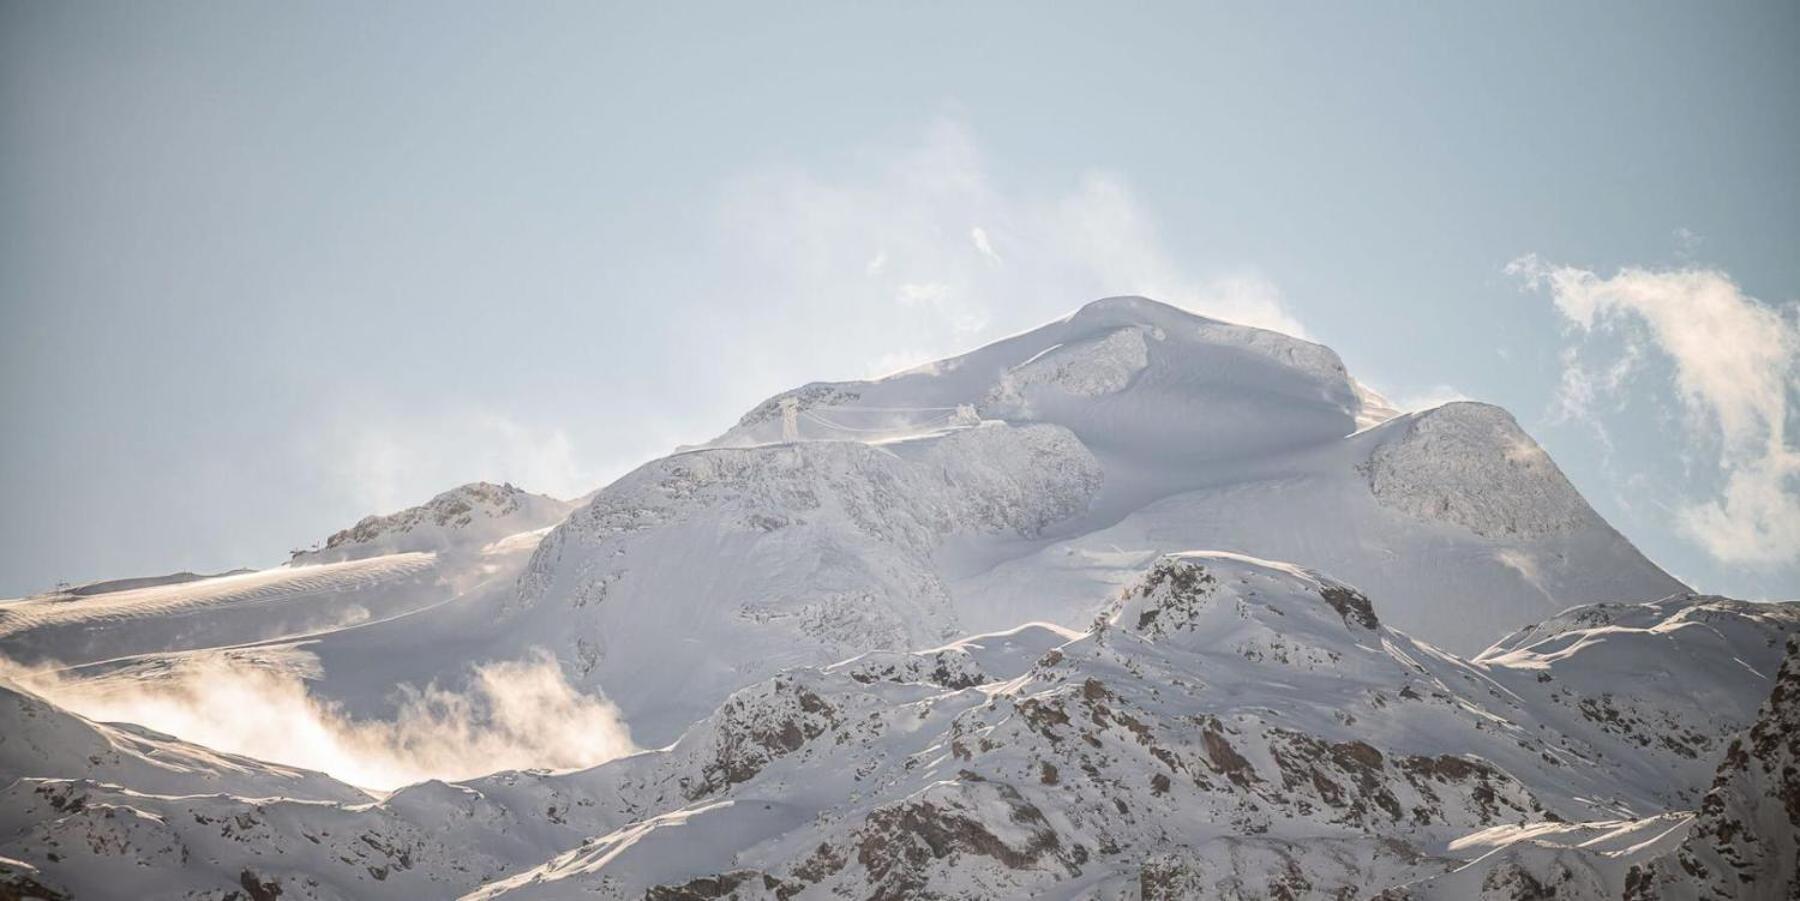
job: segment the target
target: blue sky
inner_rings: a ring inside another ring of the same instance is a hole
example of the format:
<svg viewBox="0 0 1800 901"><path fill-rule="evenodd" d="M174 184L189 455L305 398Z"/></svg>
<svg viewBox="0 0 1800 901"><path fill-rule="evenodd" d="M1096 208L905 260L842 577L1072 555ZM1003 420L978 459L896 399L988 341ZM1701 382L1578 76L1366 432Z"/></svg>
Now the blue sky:
<svg viewBox="0 0 1800 901"><path fill-rule="evenodd" d="M0 479L10 509L0 533L0 596L101 577L270 563L354 520L480 478L578 494L675 445L711 437L762 397L805 380L867 376L1031 327L1103 294L1142 292L1216 315L1295 329L1338 350L1356 375L1405 404L1468 396L1512 409L1602 513L1665 567L1704 590L1754 597L1800 597L1800 349L1800 6L1791 3L1251 5L1052 9L1044 4L768 5L56 4L0 4Z"/></svg>

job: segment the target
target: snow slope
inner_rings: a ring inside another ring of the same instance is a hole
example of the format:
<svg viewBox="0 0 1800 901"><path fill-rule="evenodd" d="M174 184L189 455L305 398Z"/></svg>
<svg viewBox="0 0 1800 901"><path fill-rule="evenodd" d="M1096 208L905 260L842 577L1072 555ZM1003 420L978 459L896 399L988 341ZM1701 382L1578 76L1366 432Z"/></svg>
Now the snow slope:
<svg viewBox="0 0 1800 901"><path fill-rule="evenodd" d="M1624 898L1634 901L1782 901L1800 896L1800 640L1790 638L1785 658L1753 726L1732 738L1697 813L1622 822L1601 836L1590 837L1565 830L1521 830L1498 836L1484 855L1454 872L1390 890L1382 896L1391 901L1425 901L1429 899Z"/></svg>
<svg viewBox="0 0 1800 901"><path fill-rule="evenodd" d="M1087 305L1067 319L963 355L876 381L812 384L765 401L713 444L736 445L780 441L782 401L793 401L802 440L871 440L942 426L945 409L968 404L985 420L1056 423L1069 429L1100 461L1105 483L1088 509L1031 537L955 536L936 554L963 628L980 632L1040 618L1078 627L1095 612L1081 605L1128 580L1145 562L1164 552L1201 546L1306 563L1330 570L1388 598L1390 621L1444 647L1472 655L1497 634L1579 603L1653 600L1686 590L1599 519L1547 456L1503 410L1460 402L1355 430L1390 409L1354 381L1330 349L1280 334L1208 320L1143 298L1112 298Z"/></svg>
<svg viewBox="0 0 1800 901"><path fill-rule="evenodd" d="M552 653L573 685L618 704L640 745L666 744L733 690L791 666L825 665L868 650L904 651L1037 620L1080 630L1100 612L1096 605L1164 552L1199 547L1305 562L1382 596L1387 623L1469 656L1500 634L1582 602L1651 600L1686 591L1602 522L1510 416L1487 405L1455 404L1356 428L1390 412L1322 345L1207 319L1138 297L1093 302L1065 319L960 356L875 381L811 384L763 402L713 443L653 461L593 494L578 509L508 486L469 484L395 515L366 518L281 569L85 597L0 602L0 654L24 664L80 666L77 677L116 671L165 672L140 658L294 641L316 662L307 689L358 716L393 716L395 684L463 686L472 665Z"/></svg>
<svg viewBox="0 0 1800 901"><path fill-rule="evenodd" d="M523 579L507 628L516 641L550 647L589 685L597 685L623 710L641 744L665 744L736 688L792 666L824 664L871 649L901 650L938 644L963 632L929 556L946 535L960 533L1031 535L1085 507L1101 482L1097 461L1067 430L1056 426L991 424L875 445L838 441L695 450L648 464L608 487L543 541Z"/></svg>
<svg viewBox="0 0 1800 901"><path fill-rule="evenodd" d="M1171 493L1126 514L1115 523L1046 544L1020 556L961 568L952 583L967 625L984 629L1029 615L1061 622L1080 621L1088 599L1123 584L1144 562L1169 549L1204 547L1299 561L1330 571L1388 599L1389 622L1446 648L1473 655L1500 633L1582 602L1653 600L1687 590L1648 561L1592 511L1544 453L1502 410L1482 404L1458 403L1400 417L1345 438L1279 455L1214 468L1208 484Z"/></svg>
<svg viewBox="0 0 1800 901"><path fill-rule="evenodd" d="M356 803L370 800L366 794L320 774L271 765L240 756L224 754L131 725L93 723L26 693L0 684L0 721L10 726L0 736L0 783L51 773L78 773L85 779L133 787L137 791L162 794L196 794L216 791L227 785L245 795Z"/></svg>
<svg viewBox="0 0 1800 901"><path fill-rule="evenodd" d="M1795 608L1693 596L1609 527L1505 410L1468 402L1397 415L1322 346L1132 298L1107 298L1039 329L881 380L810 384L765 401L711 443L649 462L574 504L478 482L392 515L368 517L275 570L133 582L0 603L0 673L25 689L0 695L0 885L62 887L78 896L211 897L631 896L1082 897L1325 897L1373 886L1461 892L1473 862L1526 854L1574 872L1601 852L1651 860L1714 821L1709 873L1747 859L1727 821L1777 830L1767 810L1782 751L1756 757L1733 801L1706 794L1729 737L1750 725L1800 621ZM276 679L309 714L392 737L384 753L424 753L413 720L422 698L439 731L468 739L453 764L502 759L481 738L497 727L554 741L559 753L525 760L599 767L417 783L381 799L317 772L222 753L136 727L95 723L55 706L142 687L241 677L247 671Z"/></svg>
<svg viewBox="0 0 1800 901"><path fill-rule="evenodd" d="M537 897L1176 897L1327 898L1403 885L1434 892L1430 880L1524 843L1572 854L1667 848L1686 837L1686 815L1670 805L1703 789L1708 779L1653 773L1663 748L1578 729L1503 685L1508 664L1461 661L1383 625L1381 601L1311 569L1222 553L1164 556L1103 607L1107 616L1081 635L1037 624L909 655L875 652L830 667L789 670L741 689L669 747L570 773L506 773L456 784L425 782L373 803L260 799L228 775L207 795L144 793L84 779L79 756L39 754L1 797L10 827L0 842L0 876L99 898L128 883L139 898L279 890L282 898ZM1782 640L1800 626L1792 605L1765 615L1711 599L1686 599L1629 619L1670 650L1673 672L1728 652L1754 671L1775 673ZM1584 685L1613 673L1599 636L1625 617L1608 607L1523 631L1512 643L1537 654L1556 682ZM1745 753L1727 753L1731 799L1705 804L1739 821L1768 817L1786 767L1786 726L1760 724ZM1755 717L1756 696L1691 698L1673 690L1660 703L1676 735L1700 722L1744 728Z"/></svg>
<svg viewBox="0 0 1800 901"><path fill-rule="evenodd" d="M288 566L219 575L126 580L0 603L0 656L21 664L82 664L147 654L203 650L322 634L398 617L440 604L483 583L516 578L518 566L542 536L533 534L565 519L572 505L505 485L473 483L440 494L427 503L388 516L370 516L330 537L316 550L296 552Z"/></svg>
<svg viewBox="0 0 1800 901"><path fill-rule="evenodd" d="M78 597L39 597L0 603L0 653L20 663L87 663L143 654L200 650L330 631L419 608L442 596L437 586L438 561L431 553L408 553L314 566L275 569Z"/></svg>
<svg viewBox="0 0 1800 901"><path fill-rule="evenodd" d="M1081 629L1099 612L1093 605L1163 552L1196 546L1299 561L1335 572L1386 597L1391 623L1469 655L1505 631L1589 600L1652 600L1685 590L1604 523L1509 415L1485 405L1454 404L1354 432L1367 397L1328 348L1266 331L1216 322L1140 298L1114 298L1089 304L1068 318L966 354L876 381L811 384L767 400L710 445L657 460L603 489L545 539L523 580L509 629L515 645L550 646L581 683L618 703L643 743L661 744L737 687L790 665L821 665L862 650L910 648L1035 620Z"/></svg>

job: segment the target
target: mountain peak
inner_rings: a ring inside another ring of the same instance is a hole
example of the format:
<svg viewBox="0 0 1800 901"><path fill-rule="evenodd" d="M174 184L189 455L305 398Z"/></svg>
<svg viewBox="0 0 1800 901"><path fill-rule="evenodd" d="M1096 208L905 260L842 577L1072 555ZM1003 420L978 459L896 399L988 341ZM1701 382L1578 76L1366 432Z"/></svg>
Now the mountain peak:
<svg viewBox="0 0 1800 901"><path fill-rule="evenodd" d="M711 445L742 445L797 440L885 441L927 434L978 419L1054 423L1071 428L1084 442L1136 457L1230 458L1333 440L1353 432L1364 403L1335 352L1318 344L1271 331L1218 321L1142 297L1111 297L1089 303L1062 319L966 353L875 380L810 383L763 401Z"/></svg>
<svg viewBox="0 0 1800 901"><path fill-rule="evenodd" d="M1385 505L1419 517L1454 523L1484 537L1535 538L1605 525L1546 453L1505 409L1484 403L1460 401L1401 416L1380 427L1385 437L1362 467L1374 495Z"/></svg>
<svg viewBox="0 0 1800 901"><path fill-rule="evenodd" d="M327 563L410 551L443 551L466 547L479 547L500 538L549 526L563 519L573 507L571 503L524 491L508 483L498 484L480 481L467 483L438 494L425 503L391 514L366 516L351 527L332 534L319 547L293 552L291 564Z"/></svg>
<svg viewBox="0 0 1800 901"><path fill-rule="evenodd" d="M1066 317L1065 321L1095 322L1107 325L1165 325L1174 322L1224 323L1221 321L1192 312L1176 305L1138 295L1119 295L1101 298L1085 303Z"/></svg>
<svg viewBox="0 0 1800 901"><path fill-rule="evenodd" d="M1358 642L1381 625L1369 600L1355 588L1324 575L1290 564L1223 552L1181 552L1161 556L1141 579L1125 590L1110 617L1110 624L1160 643L1173 642L1196 652L1228 645L1240 654L1246 647L1266 645L1293 648L1303 645L1327 648Z"/></svg>

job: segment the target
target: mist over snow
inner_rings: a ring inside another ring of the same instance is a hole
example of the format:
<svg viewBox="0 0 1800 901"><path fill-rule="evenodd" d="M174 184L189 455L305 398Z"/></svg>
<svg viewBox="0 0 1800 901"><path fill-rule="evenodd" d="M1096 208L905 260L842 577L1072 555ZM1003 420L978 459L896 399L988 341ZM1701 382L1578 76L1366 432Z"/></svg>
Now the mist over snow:
<svg viewBox="0 0 1800 901"><path fill-rule="evenodd" d="M398 708L392 719L361 719L348 714L337 703L312 696L305 685L307 661L270 661L222 653L189 656L146 671L129 670L114 676L82 680L62 677L55 668L28 669L0 659L0 679L39 695L68 710L96 721L142 723L210 748L328 773L358 787L387 790L429 779L464 779L504 769L541 768L566 769L593 765L637 750L615 709L603 699L572 689L551 657L541 654L520 660L472 664L464 690L403 683L394 687Z"/></svg>

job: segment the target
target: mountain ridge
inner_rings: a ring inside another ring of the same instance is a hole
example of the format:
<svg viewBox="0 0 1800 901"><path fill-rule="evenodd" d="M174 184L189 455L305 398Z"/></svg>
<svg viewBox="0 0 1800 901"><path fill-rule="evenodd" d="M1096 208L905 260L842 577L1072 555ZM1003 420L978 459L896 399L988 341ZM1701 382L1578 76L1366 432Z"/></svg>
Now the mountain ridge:
<svg viewBox="0 0 1800 901"><path fill-rule="evenodd" d="M1650 823L1717 782L1708 773L1676 786L1653 760L1674 759L1667 747L1612 740L1603 716L1584 732L1545 720L1485 671L1382 626L1380 599L1301 566L1197 551L1162 557L1084 634L1038 629L972 639L903 659L877 652L827 668L791 670L739 690L672 745L570 773L502 773L458 783L422 782L375 802L257 800L220 772L218 796L161 795L39 773L70 758L38 756L3 794L13 837L0 842L1 878L95 894L126 860L149 893L236 890L247 878L299 898L461 895L472 897L676 897L706 890L743 898L788 898L849 891L854 897L1048 895L1181 897L1222 884L1243 898L1329 897L1344 889L1419 884L1475 864L1463 837L1520 825L1537 835L1621 811ZM1718 633L1753 670L1773 672L1771 642L1800 633L1800 606L1786 605ZM1684 621L1717 601L1664 602L1660 634L1683 646L1712 639ZM1591 641L1556 649L1551 671L1561 683L1580 670L1604 646ZM1718 712L1716 700L1668 698L1661 710L1691 723ZM1737 693L1735 728L1755 723L1757 700ZM1569 617L1590 630L1613 629L1605 613Z"/></svg>
<svg viewBox="0 0 1800 901"><path fill-rule="evenodd" d="M272 570L0 604L0 653L23 691L0 695L1 778L0 881L94 894L131 880L151 896L470 897L1057 897L1333 897L1370 888L1453 894L1506 858L1503 889L1587 862L1576 844L1671 852L1712 805L1766 829L1753 791L1710 802L1732 735L1755 724L1800 609L1695 595L1614 532L1506 410L1469 401L1395 414L1325 346L1121 296L979 349L876 380L810 383L760 402L711 442L650 461L573 503L475 482L393 514L367 517ZM338 752L372 752L370 726L394 725L397 747L418 747L423 724L465 739L491 729L545 744L506 750L508 760L558 760L570 770L495 772L460 759L455 780L356 788L305 766L233 756L231 712L209 710L221 749L81 716L114 689L205 699L207 680L280 688Z"/></svg>

